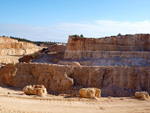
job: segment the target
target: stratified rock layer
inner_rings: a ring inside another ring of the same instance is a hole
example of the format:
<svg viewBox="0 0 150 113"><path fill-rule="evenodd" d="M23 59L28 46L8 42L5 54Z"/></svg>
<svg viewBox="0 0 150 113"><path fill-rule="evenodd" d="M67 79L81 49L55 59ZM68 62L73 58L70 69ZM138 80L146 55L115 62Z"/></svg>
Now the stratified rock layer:
<svg viewBox="0 0 150 113"><path fill-rule="evenodd" d="M119 66L121 65L134 66L138 66L142 65L143 66L150 65L150 35L148 34L136 34L138 35L134 35L116 36L104 38L94 39L96 38L86 38L70 36L68 40L68 43L65 51L64 58L66 60L71 60L78 61L81 65L92 66L106 66L110 65L115 66L115 65Z"/></svg>
<svg viewBox="0 0 150 113"><path fill-rule="evenodd" d="M3 56L8 55L22 55L31 54L41 49L39 48L41 47L39 47L34 44L28 42L24 42L9 38L10 37L0 37L0 55L5 55Z"/></svg>
<svg viewBox="0 0 150 113"><path fill-rule="evenodd" d="M92 51L150 51L150 35L148 34L137 34L135 35L130 35L120 36L116 36L101 38L84 38L80 37L70 36L68 40L67 49L65 50L74 50L79 51L77 50L83 51L87 51L85 50Z"/></svg>
<svg viewBox="0 0 150 113"><path fill-rule="evenodd" d="M91 87L100 88L102 92L102 96L133 96L136 91L146 91L150 94L150 67L148 66L137 66L139 67L133 66L84 66L71 66L65 65L43 64L39 64L22 63L18 64L9 64L0 70L0 85L5 85L14 87L18 87L22 88L27 85L42 84L46 87L48 91L55 94L62 93L71 93L75 87L77 89L80 87Z"/></svg>
<svg viewBox="0 0 150 113"><path fill-rule="evenodd" d="M66 66L62 66L43 64L31 64L21 63L19 64L9 64L5 66L5 67L0 70L0 83L1 85L5 85L14 87L18 87L22 88L28 85L40 85L40 84L44 85L47 89L49 91L55 94L62 93L69 93L72 89L74 82L72 78L68 77L66 69L67 70L69 71L69 68Z"/></svg>

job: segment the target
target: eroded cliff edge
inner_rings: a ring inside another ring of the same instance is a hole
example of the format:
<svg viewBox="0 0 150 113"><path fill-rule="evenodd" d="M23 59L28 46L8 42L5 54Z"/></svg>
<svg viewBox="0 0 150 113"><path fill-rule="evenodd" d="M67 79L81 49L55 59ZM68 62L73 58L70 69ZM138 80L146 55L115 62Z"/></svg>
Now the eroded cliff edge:
<svg viewBox="0 0 150 113"><path fill-rule="evenodd" d="M22 41L18 41L18 40L7 37L0 37L0 68L2 64L14 63L18 63L19 61L18 59L25 55L32 54L42 49L42 48L32 43Z"/></svg>
<svg viewBox="0 0 150 113"><path fill-rule="evenodd" d="M84 51L150 51L150 34L136 34L134 35L129 35L115 36L100 38L86 38L78 36L69 36L68 42L67 45L67 49L65 50L74 50L79 51L77 50Z"/></svg>
<svg viewBox="0 0 150 113"><path fill-rule="evenodd" d="M37 46L34 44L27 42L17 41L19 40L8 38L10 37L0 37L0 54L1 56L12 55L24 55L31 54L41 49L41 48Z"/></svg>
<svg viewBox="0 0 150 113"><path fill-rule="evenodd" d="M122 65L133 66L141 66L139 65L145 66L150 64L150 39L150 35L148 34L138 34L134 35L130 35L116 36L101 38L85 38L77 36L69 36L68 42L67 45L64 56L65 61L66 60L72 60L80 62L81 65L90 66L106 66L110 65L113 66L117 65L118 66Z"/></svg>
<svg viewBox="0 0 150 113"><path fill-rule="evenodd" d="M19 87L22 88L27 85L43 84L51 94L69 93L70 94L77 93L80 88L87 87L91 87L100 88L102 91L102 96L133 96L135 91L147 91L150 93L150 49L150 34L140 34L136 35L131 35L111 37L99 39L87 38L70 36L68 42L65 52L60 51L64 54L64 58L60 57L57 58L57 62L46 62L48 61L52 61L52 57L51 57L44 61L47 63L40 63L40 62L44 60L38 59L37 60L39 63L25 63L9 64L4 67L0 70L0 85L3 86ZM78 65L73 65L73 61L77 61L76 64Z"/></svg>
<svg viewBox="0 0 150 113"><path fill-rule="evenodd" d="M135 91L148 91L150 94L150 67L148 66L143 67L143 66L134 67L132 66L95 66L97 67L91 66L70 66L66 65L48 64L25 63L24 63L20 63L16 64L9 64L2 69L0 71L0 84L14 87L18 87L22 88L27 85L31 84L42 84L46 87L49 92L53 94L66 93L71 93L78 89L82 87L94 87L102 89L102 96L133 96Z"/></svg>

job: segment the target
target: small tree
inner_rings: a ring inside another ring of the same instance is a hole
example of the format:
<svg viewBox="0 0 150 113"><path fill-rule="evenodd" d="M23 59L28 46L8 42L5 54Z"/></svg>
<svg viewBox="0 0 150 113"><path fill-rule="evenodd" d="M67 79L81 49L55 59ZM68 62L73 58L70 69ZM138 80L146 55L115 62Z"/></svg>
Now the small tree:
<svg viewBox="0 0 150 113"><path fill-rule="evenodd" d="M84 37L82 33L80 36L80 37Z"/></svg>
<svg viewBox="0 0 150 113"><path fill-rule="evenodd" d="M121 33L118 33L117 37L118 36L122 36Z"/></svg>
<svg viewBox="0 0 150 113"><path fill-rule="evenodd" d="M79 36L75 34L75 35L72 36L77 37Z"/></svg>

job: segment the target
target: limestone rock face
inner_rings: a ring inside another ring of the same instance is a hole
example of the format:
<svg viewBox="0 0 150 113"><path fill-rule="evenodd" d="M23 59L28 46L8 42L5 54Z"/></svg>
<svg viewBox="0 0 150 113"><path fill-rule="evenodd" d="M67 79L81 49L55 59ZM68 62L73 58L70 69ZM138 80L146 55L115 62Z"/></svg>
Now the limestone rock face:
<svg viewBox="0 0 150 113"><path fill-rule="evenodd" d="M45 87L43 86L45 85L27 85L29 86L25 86L23 89L24 93L28 95L32 95L45 96L47 95L47 91Z"/></svg>
<svg viewBox="0 0 150 113"><path fill-rule="evenodd" d="M150 34L139 34L137 35L131 35L111 37L99 39L75 37L69 37L68 43L65 51L64 60L62 54L54 56L48 54L43 56L41 59L34 60L39 62L48 61L56 64L36 63L27 63L13 64L9 64L4 67L0 69L0 85L4 85L23 88L27 85L42 84L46 87L48 91L55 94L64 93L70 93L73 89L78 90L83 87L92 87L98 88L102 90L102 96L132 96L138 91L146 91L150 94L150 51ZM14 55L19 53L24 54L29 53L28 49L32 49L32 45L25 44L13 41L13 43L19 43L19 45L11 44L11 41L4 38L1 42L0 47L8 50L0 50L0 54ZM48 52L56 52L60 53L65 50L57 51L54 45ZM95 90L88 90L92 92L89 95L93 96ZM142 94L142 98L147 98L146 94ZM3 45L4 41L8 43L8 48L4 43ZM30 61L30 56L25 60ZM64 65L58 65L62 63ZM59 49L62 47L60 45ZM30 47L26 49L25 47ZM87 93L82 93L85 95ZM50 58L50 60L46 58Z"/></svg>
<svg viewBox="0 0 150 113"><path fill-rule="evenodd" d="M17 64L8 64L0 70L0 85L2 85L14 87L18 87L22 88L30 84L33 85L37 84L41 84L45 86L47 90L48 91L54 94L67 93L71 93L74 88L79 89L83 87L94 87L98 88L102 90L101 95L104 96L134 96L134 93L138 91L146 91L150 94L150 85L149 83L150 79L149 74L150 70L150 66L97 66L82 66L80 67L76 66L76 67L69 65L48 64L38 63L19 63Z"/></svg>
<svg viewBox="0 0 150 113"><path fill-rule="evenodd" d="M144 100L149 99L149 95L148 92L144 91L140 92L135 92L135 96L136 98L140 98Z"/></svg>
<svg viewBox="0 0 150 113"><path fill-rule="evenodd" d="M76 67L81 67L80 63L78 62L72 62L71 66Z"/></svg>
<svg viewBox="0 0 150 113"><path fill-rule="evenodd" d="M0 64L4 64L13 63L18 63L19 61L17 60L21 57L19 56L0 56Z"/></svg>
<svg viewBox="0 0 150 113"><path fill-rule="evenodd" d="M0 41L1 45L3 43L18 43L18 40L13 39L6 37L0 37Z"/></svg>
<svg viewBox="0 0 150 113"><path fill-rule="evenodd" d="M0 71L0 84L2 85L13 86L11 85L15 83L13 83L14 81L13 77L16 75L17 69L15 66L15 64L8 64L1 70Z"/></svg>
<svg viewBox="0 0 150 113"><path fill-rule="evenodd" d="M54 45L53 45L49 47L44 51L42 52L45 53L63 53L65 51L66 47L66 45L64 44L56 44Z"/></svg>
<svg viewBox="0 0 150 113"><path fill-rule="evenodd" d="M148 34L135 34L137 35L132 35L118 36L114 36L102 38L83 38L81 37L69 36L68 42L66 50L72 50L79 51L77 50L84 51L82 50L87 51L149 51L150 49L150 35Z"/></svg>
<svg viewBox="0 0 150 113"><path fill-rule="evenodd" d="M95 97L100 98L101 96L101 90L97 88L83 88L79 90L79 93L80 97L87 98L91 98Z"/></svg>
<svg viewBox="0 0 150 113"><path fill-rule="evenodd" d="M18 64L9 64L5 66L5 67L0 70L0 85L5 85L14 87L18 87L22 88L30 84L32 85L37 84L41 84L45 86L47 90L53 93L53 94L66 93L72 92L71 91L72 89L74 84L74 80L70 77L69 78L70 73L68 73L70 69L69 68L68 66L62 66L49 64L45 64L27 63L20 63Z"/></svg>
<svg viewBox="0 0 150 113"><path fill-rule="evenodd" d="M0 55L4 55L2 56L9 55L22 55L31 54L41 49L40 47L39 47L34 44L27 42L23 42L13 39L12 39L8 37L0 37Z"/></svg>
<svg viewBox="0 0 150 113"><path fill-rule="evenodd" d="M113 66L117 65L118 66L122 65L133 66L143 66L150 65L150 35L148 34L138 34L134 35L116 36L101 38L86 38L70 36L68 40L68 43L65 51L64 58L64 59L68 60L72 60L77 61L82 65L87 66L106 66L110 65Z"/></svg>

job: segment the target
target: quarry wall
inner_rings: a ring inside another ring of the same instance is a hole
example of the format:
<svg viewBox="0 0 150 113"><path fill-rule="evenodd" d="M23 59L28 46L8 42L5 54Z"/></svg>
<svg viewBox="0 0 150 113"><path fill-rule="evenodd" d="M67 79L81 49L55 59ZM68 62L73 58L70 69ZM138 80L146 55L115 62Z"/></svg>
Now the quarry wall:
<svg viewBox="0 0 150 113"><path fill-rule="evenodd" d="M50 93L54 94L65 93L71 93L75 90L77 90L82 87L94 87L102 89L102 95L105 96L133 96L135 91L148 91L150 94L150 66L137 66L139 67L133 66L71 66L65 65L47 64L25 63L21 63L19 64L9 64L0 70L0 85L3 85L22 88L27 85L39 84L43 84L47 89Z"/></svg>
<svg viewBox="0 0 150 113"><path fill-rule="evenodd" d="M68 43L65 51L64 58L66 60L77 60L81 65L90 66L104 66L111 65L113 66L118 65L116 66L123 65L132 66L136 65L137 66L141 65L143 66L150 65L150 35L148 34L138 34L134 35L114 36L102 38L86 38L75 36L69 36Z"/></svg>
<svg viewBox="0 0 150 113"><path fill-rule="evenodd" d="M66 50L64 55L66 60L77 60L81 65L90 66L105 66L110 65L114 66L116 65L118 66L123 65L132 66L136 65L137 66L141 65L143 66L150 65L150 52L144 51L79 51L81 50L76 51L72 51Z"/></svg>
<svg viewBox="0 0 150 113"><path fill-rule="evenodd" d="M0 53L1 57L3 54L3 56L8 55L22 55L31 54L41 49L39 48L41 47L39 47L34 44L28 42L24 42L9 38L10 37L0 37Z"/></svg>
<svg viewBox="0 0 150 113"><path fill-rule="evenodd" d="M23 88L24 86L29 85L43 84L47 88L48 92L54 94L67 93L71 94L77 92L81 88L87 87L91 87L100 88L102 91L102 96L133 96L136 91L146 91L150 93L150 34L139 34L135 35L131 35L121 36L102 38L100 39L86 38L70 36L68 42L67 47L61 48L52 47L45 51L47 52L51 51L52 52L57 49L61 52L65 50L64 59L58 60L58 63L66 65L53 64L41 63L24 63L8 64L4 67L0 69L0 86L7 86ZM0 37L0 55L20 55L29 54L36 51L36 47L38 49L35 45L22 42L19 42L16 40ZM71 61L79 61L78 65L73 65Z"/></svg>
<svg viewBox="0 0 150 113"><path fill-rule="evenodd" d="M87 51L85 50L92 51L150 51L150 35L148 34L138 34L134 35L130 35L114 36L102 38L85 38L73 36L69 36L69 37L66 50L74 50Z"/></svg>

